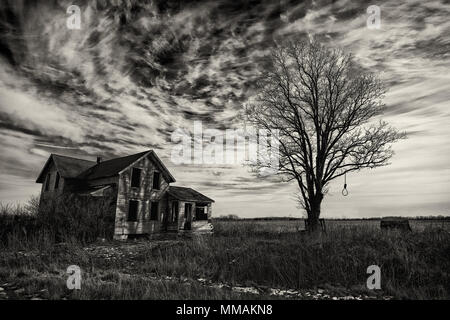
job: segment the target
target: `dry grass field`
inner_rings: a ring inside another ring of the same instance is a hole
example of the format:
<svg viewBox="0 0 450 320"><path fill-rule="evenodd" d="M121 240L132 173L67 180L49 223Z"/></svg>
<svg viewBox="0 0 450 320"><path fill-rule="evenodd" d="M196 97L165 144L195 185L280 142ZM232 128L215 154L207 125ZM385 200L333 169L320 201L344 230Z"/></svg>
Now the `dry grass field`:
<svg viewBox="0 0 450 320"><path fill-rule="evenodd" d="M0 253L0 299L450 299L450 220L411 221L413 232L381 231L377 220L327 221L327 233L320 238L313 238L300 231L304 225L302 220L274 220L266 221L240 220L236 221L213 221L215 231L213 235L186 237L169 237L123 242L105 241L82 245L75 240L53 245L46 236L25 238L12 235L2 245ZM374 264L381 266L381 290L370 290L366 289L367 267ZM81 290L69 290L66 286L68 265L78 265L82 271Z"/></svg>
<svg viewBox="0 0 450 320"><path fill-rule="evenodd" d="M305 229L305 224L303 219L275 219L272 220L248 219L237 220L217 221L215 225L226 222L230 228L238 228L237 226L232 227L233 224L242 226L240 228L249 228L254 231L263 232L277 232L281 233L288 232L295 232ZM332 231L336 229L341 230L347 228L358 227L363 227L367 229L376 230L380 229L380 219L326 219L326 226L327 230ZM450 232L450 219L444 219L435 218L431 219L409 219L409 224L414 232L424 231L427 229L442 229Z"/></svg>

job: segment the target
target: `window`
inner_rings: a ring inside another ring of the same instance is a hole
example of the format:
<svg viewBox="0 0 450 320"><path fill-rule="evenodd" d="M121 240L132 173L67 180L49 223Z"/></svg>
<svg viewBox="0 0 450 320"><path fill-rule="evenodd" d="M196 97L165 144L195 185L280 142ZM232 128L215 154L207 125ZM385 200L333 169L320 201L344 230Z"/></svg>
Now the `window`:
<svg viewBox="0 0 450 320"><path fill-rule="evenodd" d="M132 168L131 186L131 187L138 188L140 187L141 173L141 169L137 168Z"/></svg>
<svg viewBox="0 0 450 320"><path fill-rule="evenodd" d="M128 217L127 221L137 221L138 211L138 207L139 201L135 200L129 200L129 204Z"/></svg>
<svg viewBox="0 0 450 320"><path fill-rule="evenodd" d="M49 188L51 175L52 174L48 173L46 178L45 185L45 191L49 191Z"/></svg>
<svg viewBox="0 0 450 320"><path fill-rule="evenodd" d="M56 175L54 189L57 190L59 186L60 179L60 175L57 171Z"/></svg>
<svg viewBox="0 0 450 320"><path fill-rule="evenodd" d="M208 220L207 207L208 206L197 206L196 209L196 213L195 220Z"/></svg>
<svg viewBox="0 0 450 320"><path fill-rule="evenodd" d="M154 220L157 221L158 219L158 211L159 203L157 202L151 202L151 207L150 220Z"/></svg>
<svg viewBox="0 0 450 320"><path fill-rule="evenodd" d="M153 189L159 190L160 188L160 173L155 171L153 175Z"/></svg>

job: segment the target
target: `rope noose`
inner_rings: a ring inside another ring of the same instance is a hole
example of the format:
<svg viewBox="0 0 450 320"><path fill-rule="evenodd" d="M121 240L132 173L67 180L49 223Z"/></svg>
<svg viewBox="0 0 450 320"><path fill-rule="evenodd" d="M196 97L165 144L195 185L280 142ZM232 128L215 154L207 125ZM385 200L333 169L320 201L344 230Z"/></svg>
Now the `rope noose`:
<svg viewBox="0 0 450 320"><path fill-rule="evenodd" d="M342 194L343 196L347 196L348 194L347 186L346 177L346 173L344 173L344 188L342 190Z"/></svg>

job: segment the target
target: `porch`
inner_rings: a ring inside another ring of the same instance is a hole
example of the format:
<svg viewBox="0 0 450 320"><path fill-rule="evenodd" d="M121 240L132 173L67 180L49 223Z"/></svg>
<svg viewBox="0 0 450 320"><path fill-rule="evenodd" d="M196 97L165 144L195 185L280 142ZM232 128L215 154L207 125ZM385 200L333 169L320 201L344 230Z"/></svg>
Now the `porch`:
<svg viewBox="0 0 450 320"><path fill-rule="evenodd" d="M176 187L171 186L168 192L167 203L167 213L163 220L163 230L169 232L203 232L207 233L212 231L212 226L210 222L212 211L212 204L213 200L190 188Z"/></svg>

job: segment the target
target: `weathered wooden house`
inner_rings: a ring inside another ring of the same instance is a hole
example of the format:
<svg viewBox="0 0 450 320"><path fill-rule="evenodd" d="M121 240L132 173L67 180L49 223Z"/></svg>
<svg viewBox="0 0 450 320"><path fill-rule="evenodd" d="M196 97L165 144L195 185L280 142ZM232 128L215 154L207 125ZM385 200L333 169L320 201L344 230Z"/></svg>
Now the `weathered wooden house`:
<svg viewBox="0 0 450 320"><path fill-rule="evenodd" d="M211 230L210 220L213 200L191 188L171 186L175 179L153 150L105 161L98 157L96 162L54 154L50 155L36 181L42 185L40 205L63 194L75 194L90 197L111 197L115 214L114 239L126 239L130 236L150 234L162 232L206 231Z"/></svg>

